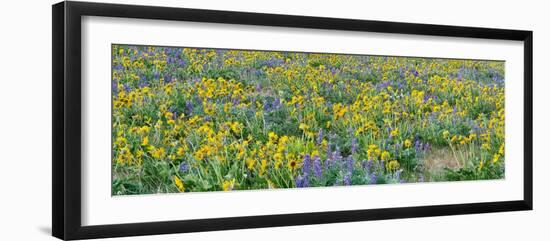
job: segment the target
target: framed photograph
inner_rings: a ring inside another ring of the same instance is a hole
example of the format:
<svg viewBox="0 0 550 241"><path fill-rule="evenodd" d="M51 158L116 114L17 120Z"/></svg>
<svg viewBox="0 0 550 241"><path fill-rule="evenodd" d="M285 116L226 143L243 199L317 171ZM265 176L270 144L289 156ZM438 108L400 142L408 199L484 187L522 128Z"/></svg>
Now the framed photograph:
<svg viewBox="0 0 550 241"><path fill-rule="evenodd" d="M284 15L65 1L53 6L53 235L63 240L329 223L524 210L532 210L532 32L528 31Z"/></svg>

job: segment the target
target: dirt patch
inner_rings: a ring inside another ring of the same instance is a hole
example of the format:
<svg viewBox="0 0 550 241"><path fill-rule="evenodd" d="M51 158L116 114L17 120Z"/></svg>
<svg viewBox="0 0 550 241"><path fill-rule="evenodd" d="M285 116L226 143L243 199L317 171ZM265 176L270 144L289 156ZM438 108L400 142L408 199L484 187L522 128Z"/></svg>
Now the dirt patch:
<svg viewBox="0 0 550 241"><path fill-rule="evenodd" d="M424 161L424 168L425 168L424 172L430 176L435 175L442 173L445 168L454 169L458 168L457 160L453 155L452 150L448 148L441 148L439 149L433 148L428 152L426 153L423 159Z"/></svg>

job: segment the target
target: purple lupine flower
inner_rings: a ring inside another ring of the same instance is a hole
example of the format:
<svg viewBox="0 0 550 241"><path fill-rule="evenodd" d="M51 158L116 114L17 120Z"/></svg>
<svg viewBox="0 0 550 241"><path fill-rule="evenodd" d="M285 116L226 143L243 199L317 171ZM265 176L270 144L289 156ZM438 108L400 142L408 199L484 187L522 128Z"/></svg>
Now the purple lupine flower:
<svg viewBox="0 0 550 241"><path fill-rule="evenodd" d="M356 153L358 147L358 143L356 142L358 142L357 138L353 138L355 139L352 139L351 146L351 153L354 154Z"/></svg>
<svg viewBox="0 0 550 241"><path fill-rule="evenodd" d="M262 88L263 87L259 84L258 83L255 87L255 91L258 92L260 92Z"/></svg>
<svg viewBox="0 0 550 241"><path fill-rule="evenodd" d="M118 93L118 85L116 81L114 79L112 82L112 88L113 92Z"/></svg>
<svg viewBox="0 0 550 241"><path fill-rule="evenodd" d="M326 152L327 160L332 158L332 153L330 140L327 145Z"/></svg>
<svg viewBox="0 0 550 241"><path fill-rule="evenodd" d="M189 167L187 163L183 162L182 162L179 167L179 171L184 173L188 171L189 169Z"/></svg>
<svg viewBox="0 0 550 241"><path fill-rule="evenodd" d="M178 64L181 68L182 67L186 65L185 61L184 61L180 59L178 59Z"/></svg>
<svg viewBox="0 0 550 241"><path fill-rule="evenodd" d="M425 96L424 94L423 103L424 103L428 101L430 97L431 98L432 97L428 94L426 94Z"/></svg>
<svg viewBox="0 0 550 241"><path fill-rule="evenodd" d="M280 108L282 104L281 103L281 99L279 98L275 98L272 104L272 106L274 109L278 109Z"/></svg>
<svg viewBox="0 0 550 241"><path fill-rule="evenodd" d="M354 162L352 155L349 155L347 158L346 166L347 166L348 171L351 175L352 172L353 174Z"/></svg>
<svg viewBox="0 0 550 241"><path fill-rule="evenodd" d="M297 188L302 188L303 186L303 179L301 175L298 175L295 179L295 184Z"/></svg>
<svg viewBox="0 0 550 241"><path fill-rule="evenodd" d="M333 153L333 159L334 161L338 161L342 160L342 157L341 152L339 147L337 146L335 151Z"/></svg>
<svg viewBox="0 0 550 241"><path fill-rule="evenodd" d="M124 84L124 89L126 92L130 92L131 91L131 87L130 87L126 84Z"/></svg>
<svg viewBox="0 0 550 241"><path fill-rule="evenodd" d="M140 87L138 88L143 88L149 85L145 82L140 82L138 86Z"/></svg>
<svg viewBox="0 0 550 241"><path fill-rule="evenodd" d="M272 107L270 103L266 102L264 102L263 105L263 109L266 113L267 112L271 111Z"/></svg>
<svg viewBox="0 0 550 241"><path fill-rule="evenodd" d="M320 128L318 134L316 138L317 145L320 145L322 143L323 137L323 130L324 129Z"/></svg>
<svg viewBox="0 0 550 241"><path fill-rule="evenodd" d="M313 168L314 174L319 180L322 176L322 170L320 157L316 155L314 158L313 163Z"/></svg>
<svg viewBox="0 0 550 241"><path fill-rule="evenodd" d="M374 172L370 174L369 177L369 184L376 184L377 182L377 176L375 172Z"/></svg>
<svg viewBox="0 0 550 241"><path fill-rule="evenodd" d="M423 144L418 140L416 140L414 146L416 153L418 153L422 151L423 149Z"/></svg>
<svg viewBox="0 0 550 241"><path fill-rule="evenodd" d="M233 106L237 106L240 102L241 101L237 98L233 98L232 101Z"/></svg>
<svg viewBox="0 0 550 241"><path fill-rule="evenodd" d="M397 89L402 89L404 86L403 82L401 81L399 82L397 82Z"/></svg>
<svg viewBox="0 0 550 241"><path fill-rule="evenodd" d="M400 142L399 142L395 144L394 147L394 152L395 156L398 156L399 152L399 151L402 147L402 143Z"/></svg>
<svg viewBox="0 0 550 241"><path fill-rule="evenodd" d="M307 177L308 176L304 176L298 175L295 180L296 187L298 188L302 188L309 187L309 181Z"/></svg>
<svg viewBox="0 0 550 241"><path fill-rule="evenodd" d="M304 155L302 169L305 176L309 175L309 173L311 169L311 158L309 154L305 154L307 155Z"/></svg>
<svg viewBox="0 0 550 241"><path fill-rule="evenodd" d="M193 105L191 101L186 101L186 108L188 112L191 112L193 108Z"/></svg>
<svg viewBox="0 0 550 241"><path fill-rule="evenodd" d="M368 174L369 173L370 173L372 169L374 162L373 160L368 160L366 163L365 168Z"/></svg>
<svg viewBox="0 0 550 241"><path fill-rule="evenodd" d="M403 183L404 181L405 180L401 179L401 174L403 170L401 169L397 171L396 170L395 177L399 183Z"/></svg>
<svg viewBox="0 0 550 241"><path fill-rule="evenodd" d="M429 151L431 147L430 147L429 143L426 143L424 146L423 152L424 151L425 152Z"/></svg>
<svg viewBox="0 0 550 241"><path fill-rule="evenodd" d="M480 134L478 133L482 132L482 128L473 121L470 120L470 124L472 129L473 129L474 132Z"/></svg>
<svg viewBox="0 0 550 241"><path fill-rule="evenodd" d="M350 174L346 174L343 179L343 181L344 185L348 186L351 185L351 176Z"/></svg>
<svg viewBox="0 0 550 241"><path fill-rule="evenodd" d="M418 177L418 182L424 182L424 175L421 174L419 178Z"/></svg>
<svg viewBox="0 0 550 241"><path fill-rule="evenodd" d="M172 81L172 76L167 74L165 75L164 76L164 81L168 83Z"/></svg>

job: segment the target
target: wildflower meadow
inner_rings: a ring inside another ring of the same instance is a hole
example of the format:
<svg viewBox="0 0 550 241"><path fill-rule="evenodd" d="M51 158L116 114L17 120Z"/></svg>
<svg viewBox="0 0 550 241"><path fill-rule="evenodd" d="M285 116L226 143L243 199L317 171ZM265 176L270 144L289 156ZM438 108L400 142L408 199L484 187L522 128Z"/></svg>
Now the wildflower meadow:
<svg viewBox="0 0 550 241"><path fill-rule="evenodd" d="M504 139L504 61L375 56L342 54L141 46L112 44L112 195L319 187L499 179L504 178L505 146Z"/></svg>

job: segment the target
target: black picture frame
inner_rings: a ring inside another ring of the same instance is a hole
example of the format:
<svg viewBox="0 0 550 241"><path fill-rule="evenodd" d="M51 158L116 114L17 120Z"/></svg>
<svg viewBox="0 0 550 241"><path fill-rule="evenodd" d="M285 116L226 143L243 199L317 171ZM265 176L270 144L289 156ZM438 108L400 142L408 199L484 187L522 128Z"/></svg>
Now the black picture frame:
<svg viewBox="0 0 550 241"><path fill-rule="evenodd" d="M509 211L532 210L533 197L532 180L532 149L533 83L532 78L533 32L527 31L451 26L314 17L192 9L96 3L68 1L58 3L52 6L52 22L53 26L52 43L53 80L52 161L53 188L52 201L52 235L61 239L78 239L161 234L298 225L420 217ZM81 226L81 141L83 137L81 133L81 16L95 16L185 21L307 28L333 30L342 30L435 36L440 36L522 41L524 45L524 172L523 199L498 202L470 203L451 205L441 205L361 210L345 210L341 211L223 218L154 222L141 222L136 219L136 223L92 226Z"/></svg>

